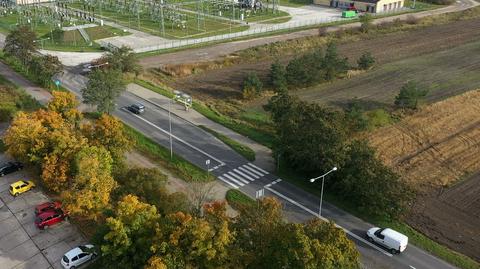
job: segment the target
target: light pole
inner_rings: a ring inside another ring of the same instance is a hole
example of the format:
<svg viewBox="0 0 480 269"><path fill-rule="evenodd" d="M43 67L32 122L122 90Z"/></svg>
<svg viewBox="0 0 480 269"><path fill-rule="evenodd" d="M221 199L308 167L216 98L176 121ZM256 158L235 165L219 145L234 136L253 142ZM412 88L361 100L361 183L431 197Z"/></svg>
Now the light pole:
<svg viewBox="0 0 480 269"><path fill-rule="evenodd" d="M169 133L170 149L170 156L172 160L173 158L173 154L172 137L172 133L171 116L171 104L172 100L170 98L169 101L168 109L169 117Z"/></svg>
<svg viewBox="0 0 480 269"><path fill-rule="evenodd" d="M321 217L322 207L323 194L324 182L325 176L332 172L337 170L337 167L333 167L331 170L324 174L318 177L310 179L309 181L312 183L314 183L316 180L321 178L322 180L321 194L320 199L319 212L318 216L319 218Z"/></svg>

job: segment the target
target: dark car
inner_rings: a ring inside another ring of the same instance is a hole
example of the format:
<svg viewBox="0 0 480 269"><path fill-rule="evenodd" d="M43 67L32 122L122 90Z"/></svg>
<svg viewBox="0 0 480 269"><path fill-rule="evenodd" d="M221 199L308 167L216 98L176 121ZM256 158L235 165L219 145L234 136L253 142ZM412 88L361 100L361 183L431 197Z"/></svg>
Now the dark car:
<svg viewBox="0 0 480 269"><path fill-rule="evenodd" d="M36 217L35 221L35 225L40 229L44 229L57 223L59 223L63 221L68 218L68 215L61 209L56 209L48 211L47 211L40 214Z"/></svg>
<svg viewBox="0 0 480 269"><path fill-rule="evenodd" d="M136 114L140 114L144 113L145 109L145 106L141 104L133 104L129 106L128 105L128 110Z"/></svg>
<svg viewBox="0 0 480 269"><path fill-rule="evenodd" d="M23 164L22 164L19 162L7 162L9 163L5 163L0 166L0 176L4 176L11 173L21 170L23 168Z"/></svg>
<svg viewBox="0 0 480 269"><path fill-rule="evenodd" d="M49 211L53 211L57 209L61 208L62 203L58 201L53 201L55 202L47 202L36 206L35 209L35 215L37 216L45 212Z"/></svg>

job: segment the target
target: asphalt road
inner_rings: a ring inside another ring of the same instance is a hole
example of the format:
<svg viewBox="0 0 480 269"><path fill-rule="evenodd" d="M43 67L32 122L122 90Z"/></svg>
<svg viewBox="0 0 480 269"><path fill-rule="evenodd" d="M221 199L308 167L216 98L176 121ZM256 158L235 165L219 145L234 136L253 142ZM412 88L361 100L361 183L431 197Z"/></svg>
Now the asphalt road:
<svg viewBox="0 0 480 269"><path fill-rule="evenodd" d="M174 152L206 171L206 160L210 160L210 172L229 187L238 189L255 199L256 190L265 189L265 195L276 197L283 202L286 217L292 222L303 222L318 216L319 198L308 193L249 162L213 136L187 121L170 113L172 124L172 144ZM441 260L410 244L404 253L397 255L392 255L386 250L365 240L365 231L373 226L329 204L324 202L321 216L333 220L348 233L349 237L355 242L362 257L362 263L365 268L401 268L446 269L455 267ZM129 125L146 135L167 148L170 146L169 119L169 113L155 104L155 99L144 100L127 91L117 101L117 108L113 114ZM85 77L68 73L59 78L63 85L80 96L81 88L85 81ZM124 108L130 104L140 102L146 106L146 112L141 115L135 115Z"/></svg>

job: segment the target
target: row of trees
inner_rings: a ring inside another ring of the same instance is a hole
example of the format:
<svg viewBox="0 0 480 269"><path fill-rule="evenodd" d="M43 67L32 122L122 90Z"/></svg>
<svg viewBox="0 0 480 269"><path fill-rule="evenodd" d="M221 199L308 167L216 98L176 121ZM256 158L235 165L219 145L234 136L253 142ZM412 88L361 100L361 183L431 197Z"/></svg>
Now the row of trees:
<svg viewBox="0 0 480 269"><path fill-rule="evenodd" d="M188 200L186 195L178 193L169 194L165 188L166 178L158 169L133 168L124 166L124 154L132 145L119 120L104 114L96 120L86 121L76 109L78 103L73 94L53 91L53 99L46 108L30 113L18 113L4 138L9 153L15 158L31 165L40 171L41 183L49 190L60 194L66 208L72 215L96 221L98 228L92 242L99 247L100 256L95 265L101 268L330 268L359 268L359 255L354 246L343 231L332 224L317 220L304 224L291 224L284 221L280 203L273 199L264 199L254 206L241 208L238 217L227 217L224 202L198 203Z"/></svg>
<svg viewBox="0 0 480 269"><path fill-rule="evenodd" d="M7 56L12 57L18 61L23 69L38 83L45 87L49 87L53 84L51 78L62 70L62 65L56 56L44 55L37 54L37 37L35 32L31 31L29 27L25 26L20 26L11 31L7 36L5 40L4 52L5 52Z"/></svg>
<svg viewBox="0 0 480 269"><path fill-rule="evenodd" d="M333 179L326 181L326 187L335 192L337 196L343 198L370 215L391 217L396 218L402 213L410 199L410 191L397 175L376 158L374 150L364 141L360 140L351 141L350 137L354 131L351 127L352 118L347 116L342 112L302 101L284 91L274 96L266 107L270 112L276 129L277 139L275 145L275 151L281 155L283 162L288 163L290 167L308 177L317 176L335 166L339 167L339 171L332 175Z"/></svg>

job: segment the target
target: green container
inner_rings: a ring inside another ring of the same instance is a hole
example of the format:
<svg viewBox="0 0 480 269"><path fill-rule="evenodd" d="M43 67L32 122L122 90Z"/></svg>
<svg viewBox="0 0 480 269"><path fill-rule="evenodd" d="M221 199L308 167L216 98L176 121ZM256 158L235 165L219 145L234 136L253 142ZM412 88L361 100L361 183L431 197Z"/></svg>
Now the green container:
<svg viewBox="0 0 480 269"><path fill-rule="evenodd" d="M356 17L356 13L357 14L355 11L351 10L347 11L342 11L342 18L351 18Z"/></svg>

